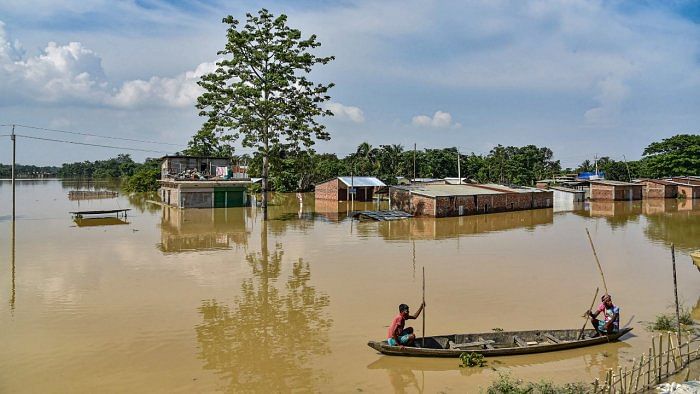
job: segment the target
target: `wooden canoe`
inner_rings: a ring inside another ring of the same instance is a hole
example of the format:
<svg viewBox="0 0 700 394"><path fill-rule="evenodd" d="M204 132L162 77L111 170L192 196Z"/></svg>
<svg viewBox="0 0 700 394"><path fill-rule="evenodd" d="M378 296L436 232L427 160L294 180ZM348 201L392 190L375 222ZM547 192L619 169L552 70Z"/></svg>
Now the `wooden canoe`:
<svg viewBox="0 0 700 394"><path fill-rule="evenodd" d="M690 255L694 263L700 272L700 250L696 250L696 251L690 253Z"/></svg>
<svg viewBox="0 0 700 394"><path fill-rule="evenodd" d="M384 354L395 356L430 357L458 357L463 353L477 353L486 356L503 356L528 354L557 351L591 346L615 341L633 329L628 327L622 329L617 333L606 336L592 337L596 332L592 329L585 330L583 338L578 340L580 329L493 332L469 334L457 334L441 336L425 337L425 347L420 347L422 343L422 338L417 338L415 347L390 346L386 341L369 341L368 346Z"/></svg>

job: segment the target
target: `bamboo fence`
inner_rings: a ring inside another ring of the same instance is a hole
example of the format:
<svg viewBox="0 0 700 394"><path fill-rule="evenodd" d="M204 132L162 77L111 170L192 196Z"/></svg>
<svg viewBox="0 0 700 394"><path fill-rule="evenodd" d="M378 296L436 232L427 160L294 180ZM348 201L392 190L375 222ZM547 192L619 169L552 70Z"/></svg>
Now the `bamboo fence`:
<svg viewBox="0 0 700 394"><path fill-rule="evenodd" d="M79 200L99 199L110 198L118 197L118 193L113 191L101 191L79 190L70 190L68 196L70 201Z"/></svg>
<svg viewBox="0 0 700 394"><path fill-rule="evenodd" d="M619 365L617 370L608 369L603 380L597 379L593 382L593 393L598 394L630 394L643 392L655 387L668 377L680 372L689 365L692 361L700 359L700 346L691 351L691 343L699 342L689 340L680 344L676 335L669 332L652 336L652 343L647 353L643 353L639 359L633 359L631 366L623 368Z"/></svg>

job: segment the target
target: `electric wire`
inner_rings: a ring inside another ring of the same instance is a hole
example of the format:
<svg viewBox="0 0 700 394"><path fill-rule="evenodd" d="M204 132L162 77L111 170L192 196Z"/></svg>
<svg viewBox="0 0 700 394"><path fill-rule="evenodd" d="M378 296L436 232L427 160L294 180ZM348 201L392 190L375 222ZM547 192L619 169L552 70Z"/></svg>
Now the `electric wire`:
<svg viewBox="0 0 700 394"><path fill-rule="evenodd" d="M163 151L146 149L134 148L123 147L98 144L88 143L74 141L62 140L40 137L30 136L19 134L15 134L15 136L32 139L39 140L55 142L66 143L80 145L99 147L110 148L115 149L136 151L145 152L162 153L167 154L171 152Z"/></svg>
<svg viewBox="0 0 700 394"><path fill-rule="evenodd" d="M118 137L108 136L91 133L71 131L39 127L19 124L2 124L0 127L7 127L12 126L36 130L69 134L86 136L109 139L154 144L167 145L174 146L183 147L183 145L179 144L163 142L147 140L143 140L123 137Z"/></svg>

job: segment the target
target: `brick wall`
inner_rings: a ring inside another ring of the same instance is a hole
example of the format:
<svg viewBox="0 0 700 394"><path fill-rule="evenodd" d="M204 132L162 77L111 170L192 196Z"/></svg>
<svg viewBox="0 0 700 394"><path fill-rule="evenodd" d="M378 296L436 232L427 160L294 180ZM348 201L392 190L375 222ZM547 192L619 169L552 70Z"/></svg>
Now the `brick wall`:
<svg viewBox="0 0 700 394"><path fill-rule="evenodd" d="M404 211L412 214L415 216L434 216L436 199L419 195L413 194L406 190L390 188L391 202L391 208Z"/></svg>
<svg viewBox="0 0 700 394"><path fill-rule="evenodd" d="M682 197L688 199L696 199L700 198L700 186L690 185L677 185L678 193L678 197Z"/></svg>
<svg viewBox="0 0 700 394"><path fill-rule="evenodd" d="M200 190L202 191L192 192L184 191L180 192L181 196L182 208L209 208L213 207L213 190L208 191Z"/></svg>
<svg viewBox="0 0 700 394"><path fill-rule="evenodd" d="M328 200L342 201L346 200L346 190L341 188L341 182L336 178L329 181L319 184L315 186L315 199Z"/></svg>
<svg viewBox="0 0 700 394"><path fill-rule="evenodd" d="M603 185L591 183L590 190L591 200L607 200L611 201L614 200L614 187L607 185Z"/></svg>
<svg viewBox="0 0 700 394"><path fill-rule="evenodd" d="M646 182L642 189L642 197L651 199L656 198L673 198L677 197L677 187L674 185L665 185L654 182Z"/></svg>

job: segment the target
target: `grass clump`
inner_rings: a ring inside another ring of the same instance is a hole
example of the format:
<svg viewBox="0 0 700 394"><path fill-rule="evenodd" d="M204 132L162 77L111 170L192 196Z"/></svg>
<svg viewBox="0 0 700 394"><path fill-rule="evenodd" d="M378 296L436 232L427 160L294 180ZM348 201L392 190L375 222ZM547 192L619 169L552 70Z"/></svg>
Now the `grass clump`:
<svg viewBox="0 0 700 394"><path fill-rule="evenodd" d="M651 331L676 331L678 326L675 314L660 314L656 316L655 321L649 324L647 328ZM680 312L680 317L681 329L685 331L691 331L692 327L695 323L690 313L691 312L684 308Z"/></svg>
<svg viewBox="0 0 700 394"><path fill-rule="evenodd" d="M497 379L487 388L486 393L489 394L583 394L592 392L590 385L581 382L569 383L562 385L557 385L549 381L531 382L525 382L519 379L515 379L508 373L500 372Z"/></svg>
<svg viewBox="0 0 700 394"><path fill-rule="evenodd" d="M460 356L461 363L459 368L463 368L467 367L469 368L476 367L485 367L486 363L485 357L481 354L473 353L475 352L469 353L464 352Z"/></svg>

